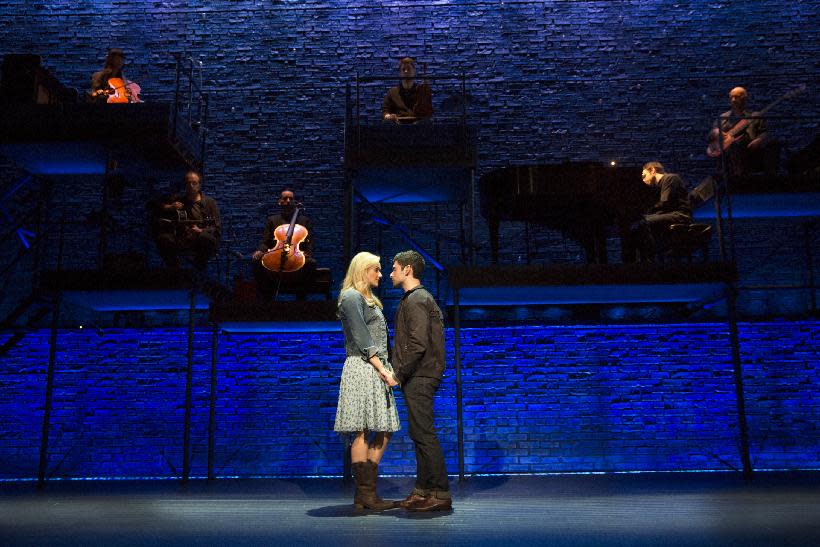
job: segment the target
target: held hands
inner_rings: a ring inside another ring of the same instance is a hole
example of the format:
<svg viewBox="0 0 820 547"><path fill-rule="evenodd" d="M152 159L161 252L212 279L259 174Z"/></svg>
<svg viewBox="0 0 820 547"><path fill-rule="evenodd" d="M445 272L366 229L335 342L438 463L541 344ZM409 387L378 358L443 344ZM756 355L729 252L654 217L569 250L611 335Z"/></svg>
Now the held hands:
<svg viewBox="0 0 820 547"><path fill-rule="evenodd" d="M375 368L381 379L387 386L392 387L397 386L398 382L392 372L388 371L384 366L382 362L378 357L374 355L369 360L370 364Z"/></svg>
<svg viewBox="0 0 820 547"><path fill-rule="evenodd" d="M384 368L381 368L378 372L382 380L386 385L390 387L394 387L398 385L398 383L392 373L388 371Z"/></svg>

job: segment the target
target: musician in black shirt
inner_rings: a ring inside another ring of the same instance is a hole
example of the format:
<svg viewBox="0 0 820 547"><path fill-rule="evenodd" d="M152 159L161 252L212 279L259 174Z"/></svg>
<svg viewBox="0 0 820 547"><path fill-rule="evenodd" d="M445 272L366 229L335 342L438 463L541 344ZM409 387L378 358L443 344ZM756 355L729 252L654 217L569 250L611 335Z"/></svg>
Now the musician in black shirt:
<svg viewBox="0 0 820 547"><path fill-rule="evenodd" d="M625 240L623 257L625 262L633 262L637 259L643 262L653 262L660 245L664 243L666 231L671 224L692 224L691 209L688 192L680 176L676 174L666 173L663 165L658 162L648 162L643 167L641 175L643 183L659 191L659 200L647 210L642 219L631 227L630 234Z"/></svg>
<svg viewBox="0 0 820 547"><path fill-rule="evenodd" d="M155 241L160 255L169 268L176 269L180 266L179 258L181 254L191 254L193 265L199 270L205 270L209 259L216 254L221 234L221 223L219 209L215 200L201 192L201 174L192 170L185 174L185 194L181 196L173 196L163 201L158 208L158 217L155 224Z"/></svg>
<svg viewBox="0 0 820 547"><path fill-rule="evenodd" d="M303 267L295 272L285 272L281 274L271 271L264 267L262 259L265 253L273 249L277 243L275 234L276 228L282 225L289 225L296 209L295 193L290 189L283 189L277 202L281 208L281 212L267 218L265 228L257 249L252 256L254 277L256 281L258 298L262 301L268 301L275 296L279 275L283 276L283 281L287 278L287 283L296 285L297 298L304 299L306 291L299 290L307 287L314 280L317 264L313 256L313 237L311 219L300 209L296 219L296 223L303 226L308 232L307 238L301 242L299 248L305 256L305 263Z"/></svg>

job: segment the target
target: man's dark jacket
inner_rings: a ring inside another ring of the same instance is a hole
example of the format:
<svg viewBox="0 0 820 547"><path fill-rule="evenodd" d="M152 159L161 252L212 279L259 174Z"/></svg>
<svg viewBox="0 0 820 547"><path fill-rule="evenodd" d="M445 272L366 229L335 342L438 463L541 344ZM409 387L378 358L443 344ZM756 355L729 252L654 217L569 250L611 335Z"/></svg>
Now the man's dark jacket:
<svg viewBox="0 0 820 547"><path fill-rule="evenodd" d="M396 312L394 343L391 357L397 380L403 384L413 376L437 378L441 379L445 369L445 348L443 316L433 297L422 285L405 292Z"/></svg>

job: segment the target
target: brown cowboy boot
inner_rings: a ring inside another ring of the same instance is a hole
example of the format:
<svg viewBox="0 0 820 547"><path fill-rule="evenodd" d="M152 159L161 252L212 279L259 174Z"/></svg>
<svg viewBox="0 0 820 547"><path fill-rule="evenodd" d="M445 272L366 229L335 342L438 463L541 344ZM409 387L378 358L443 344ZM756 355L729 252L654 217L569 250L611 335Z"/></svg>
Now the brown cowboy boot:
<svg viewBox="0 0 820 547"><path fill-rule="evenodd" d="M353 464L353 470L356 481L356 493L354 499L354 506L357 511L365 509L380 511L395 507L395 502L382 500L376 493L377 465L370 461L365 462L358 462Z"/></svg>

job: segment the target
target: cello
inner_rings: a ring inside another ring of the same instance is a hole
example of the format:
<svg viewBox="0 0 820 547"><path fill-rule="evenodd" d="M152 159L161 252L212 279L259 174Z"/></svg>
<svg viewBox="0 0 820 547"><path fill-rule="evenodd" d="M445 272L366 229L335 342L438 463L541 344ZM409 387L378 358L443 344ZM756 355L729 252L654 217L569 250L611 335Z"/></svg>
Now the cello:
<svg viewBox="0 0 820 547"><path fill-rule="evenodd" d="M274 235L277 241L276 245L262 256L261 261L263 266L268 270L276 273L297 271L305 265L306 258L299 245L308 238L308 230L303 226L296 223L297 215L304 209L297 203L289 224L283 224L275 228Z"/></svg>

